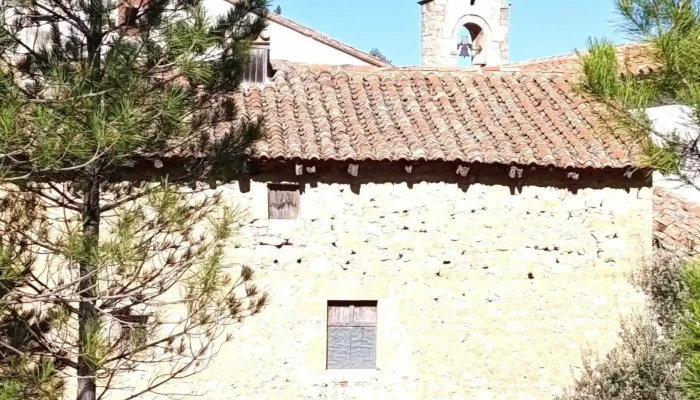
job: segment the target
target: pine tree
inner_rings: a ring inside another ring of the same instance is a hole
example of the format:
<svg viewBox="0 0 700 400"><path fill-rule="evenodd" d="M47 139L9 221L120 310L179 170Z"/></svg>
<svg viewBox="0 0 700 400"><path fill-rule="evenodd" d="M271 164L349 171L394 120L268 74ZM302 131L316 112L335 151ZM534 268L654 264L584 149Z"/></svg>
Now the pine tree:
<svg viewBox="0 0 700 400"><path fill-rule="evenodd" d="M100 399L137 367L153 368L153 378L122 398L134 398L201 370L221 342L231 338L226 328L261 310L267 297L252 284L252 268L232 264L223 251L241 214L215 186L245 170L246 149L262 135L262 123L237 117L232 94L239 87L252 41L264 30L267 0L240 0L222 17L208 18L201 0L5 0L0 40L0 232L0 378L11 377L0 385L0 392L25 398L54 398L75 375L78 400ZM33 35L37 27L47 27L49 36ZM234 279L229 274L229 268L238 268Z"/></svg>
<svg viewBox="0 0 700 400"><path fill-rule="evenodd" d="M636 56L652 67L653 73L640 74L631 64L631 60L618 56L618 51L609 40L592 40L587 53L580 56L585 74L580 82L582 90L605 104L611 120L621 132L628 134L631 142L638 144L641 151L641 165L697 188L700 168L700 45L700 3L696 0L616 0L616 7L622 18L621 27L638 44ZM679 383L675 385L681 389L682 398L691 399L700 398L700 296L700 262L688 262L681 268L681 282L683 302L677 324L677 332L671 335L681 354ZM670 132L657 129L647 114L648 108L661 105L673 105L685 115L680 127ZM639 381L649 380L647 375L635 377ZM656 351L664 351L657 346Z"/></svg>
<svg viewBox="0 0 700 400"><path fill-rule="evenodd" d="M617 50L610 40L602 39L591 40L588 51L580 56L585 74L581 84L583 91L605 103L620 131L628 134L631 141L638 144L642 151L641 165L673 176L693 186L700 170L700 149L697 145L700 133L697 128L700 124L700 46L700 3L694 0L616 0L616 7L622 18L621 27L631 39L638 43L636 56L645 60L647 65L653 67L654 72L650 74L639 74L631 68L631 60L618 56ZM666 132L655 129L646 111L649 107L674 103L683 108L685 116L683 129Z"/></svg>
<svg viewBox="0 0 700 400"><path fill-rule="evenodd" d="M31 310L19 310L7 306L15 289L26 283L29 279L30 269L20 263L15 263L15 254L9 253L9 248L0 248L0 316L0 384L0 400L21 400L26 399L51 400L57 399L63 394L64 382L55 373L56 366L53 360L40 357L32 357L42 353L39 343L32 339L32 333L42 336L46 335L50 326L47 315L42 316Z"/></svg>

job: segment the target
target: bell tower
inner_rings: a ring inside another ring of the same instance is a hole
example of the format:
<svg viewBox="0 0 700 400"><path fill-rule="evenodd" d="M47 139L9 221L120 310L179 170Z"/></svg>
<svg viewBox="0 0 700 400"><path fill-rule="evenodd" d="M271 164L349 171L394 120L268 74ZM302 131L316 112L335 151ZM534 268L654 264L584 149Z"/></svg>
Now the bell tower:
<svg viewBox="0 0 700 400"><path fill-rule="evenodd" d="M421 6L421 65L431 67L443 67L458 66L459 58L463 57L471 61L471 66L494 66L508 62L508 32L510 5L503 0L422 0L417 3Z"/></svg>

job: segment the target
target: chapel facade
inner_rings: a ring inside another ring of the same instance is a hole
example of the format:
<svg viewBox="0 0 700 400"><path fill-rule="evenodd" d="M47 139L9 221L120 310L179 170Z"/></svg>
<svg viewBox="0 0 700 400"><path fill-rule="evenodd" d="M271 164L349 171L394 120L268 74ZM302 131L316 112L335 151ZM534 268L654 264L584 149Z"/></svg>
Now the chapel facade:
<svg viewBox="0 0 700 400"><path fill-rule="evenodd" d="M592 349L604 355L618 342L620 318L640 310L646 299L629 281L629 274L652 257L654 191L646 170L639 169L636 146L617 134L598 106L575 92L576 72L557 68L572 61L568 56L541 62L508 64L509 5L501 0L422 0L421 6L421 66L397 67L282 16L271 13L269 30L258 40L254 79L233 95L240 113L234 124L264 120L268 135L251 149L249 174L216 188L248 212L225 253L232 272L244 264L254 269L256 286L270 293L270 301L261 314L244 321L202 372L162 388L159 392L216 399L464 400L551 399L572 384L580 369L583 349ZM132 373L124 386L135 388L159 372L148 368ZM228 2L214 0L207 6L216 13L226 11ZM459 57L470 57L471 68L454 68Z"/></svg>

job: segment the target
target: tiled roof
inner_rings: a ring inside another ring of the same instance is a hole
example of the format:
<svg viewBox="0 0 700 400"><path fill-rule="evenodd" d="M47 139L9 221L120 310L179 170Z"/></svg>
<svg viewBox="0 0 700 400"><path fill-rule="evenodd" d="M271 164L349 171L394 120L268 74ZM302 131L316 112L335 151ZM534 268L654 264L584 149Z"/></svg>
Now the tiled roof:
<svg viewBox="0 0 700 400"><path fill-rule="evenodd" d="M682 199L671 191L659 188L654 188L654 232L655 244L666 250L673 251L680 251L688 254L695 255L700 251L700 205Z"/></svg>
<svg viewBox="0 0 700 400"><path fill-rule="evenodd" d="M503 68L516 69L521 71L532 72L567 73L577 73L581 72L581 64L579 56L576 52L572 52L545 58L541 58L508 64ZM636 74L643 75L651 73L657 68L657 64L645 53L645 46L637 43L629 44L617 46L618 59L623 70Z"/></svg>
<svg viewBox="0 0 700 400"><path fill-rule="evenodd" d="M634 149L612 133L599 114L602 109L576 95L568 76L557 74L490 72L461 69L426 70L418 68L347 68L285 65L275 76L272 83L263 87L252 87L235 95L243 118L250 119L264 118L268 136L254 147L253 157L260 159L355 160L437 160L581 168L626 167L633 165Z"/></svg>

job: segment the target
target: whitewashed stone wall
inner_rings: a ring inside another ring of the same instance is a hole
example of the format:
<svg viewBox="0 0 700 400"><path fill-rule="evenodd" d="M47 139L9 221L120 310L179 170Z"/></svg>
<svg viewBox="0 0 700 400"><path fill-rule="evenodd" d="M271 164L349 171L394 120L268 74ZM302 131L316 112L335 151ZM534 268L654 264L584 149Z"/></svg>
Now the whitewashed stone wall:
<svg viewBox="0 0 700 400"><path fill-rule="evenodd" d="M257 271L256 284L270 292L271 301L261 315L247 320L233 331L234 341L226 345L203 373L160 389L160 393L196 394L208 399L401 399L549 399L571 383L581 361L581 349L591 348L603 355L615 344L621 317L641 306L645 298L630 285L627 274L651 249L652 199L648 182L639 177L623 178L621 171L583 173L575 188L562 171L525 171L521 193L512 194L506 170L480 174L472 185L458 181L453 168L431 169L419 166L408 176L400 165L383 165L374 173L361 164L359 178L352 178L345 171L326 172L320 167L317 176L304 175L300 220L292 221L267 220L267 183L297 180L290 174L262 174L248 183L232 184L221 188L250 211L228 253L230 265L248 264ZM327 300L378 300L377 371L334 371L325 369ZM149 376L131 375L134 384Z"/></svg>
<svg viewBox="0 0 700 400"><path fill-rule="evenodd" d="M368 66L368 63L353 56L316 40L309 36L279 24L273 21L268 21L268 26L264 35L270 38L270 60L281 60L298 63L337 65L351 65ZM206 0L204 4L209 16L215 17L223 15L232 8L232 4L227 0Z"/></svg>

